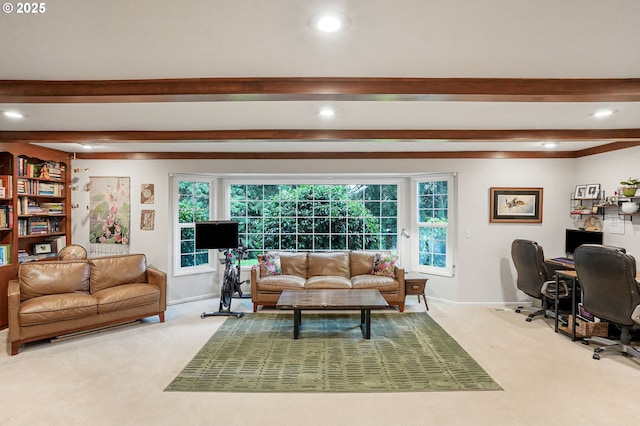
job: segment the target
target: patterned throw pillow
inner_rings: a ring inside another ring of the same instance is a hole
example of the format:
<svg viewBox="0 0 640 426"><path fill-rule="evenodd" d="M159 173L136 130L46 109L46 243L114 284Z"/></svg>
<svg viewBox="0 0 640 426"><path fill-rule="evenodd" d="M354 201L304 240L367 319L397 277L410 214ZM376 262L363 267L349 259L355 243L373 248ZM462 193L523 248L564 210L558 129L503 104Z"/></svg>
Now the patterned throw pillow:
<svg viewBox="0 0 640 426"><path fill-rule="evenodd" d="M386 276L395 277L395 266L398 257L396 255L384 254L377 253L374 258L372 272L373 275Z"/></svg>
<svg viewBox="0 0 640 426"><path fill-rule="evenodd" d="M266 254L264 255L258 255L258 259L260 271L260 277L263 277L282 274L280 256L273 254Z"/></svg>

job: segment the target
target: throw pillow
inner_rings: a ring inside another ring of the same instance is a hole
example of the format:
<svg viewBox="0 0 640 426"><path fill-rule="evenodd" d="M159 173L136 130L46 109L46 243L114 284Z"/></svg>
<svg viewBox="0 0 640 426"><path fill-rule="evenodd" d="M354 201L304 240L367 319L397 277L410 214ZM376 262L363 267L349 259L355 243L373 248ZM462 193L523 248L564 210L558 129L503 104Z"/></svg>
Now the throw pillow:
<svg viewBox="0 0 640 426"><path fill-rule="evenodd" d="M372 275L386 276L395 277L395 266L398 258L396 255L384 254L377 253L374 258L372 270Z"/></svg>
<svg viewBox="0 0 640 426"><path fill-rule="evenodd" d="M280 256L273 254L266 254L264 255L258 255L258 259L260 270L260 276L263 277L282 274Z"/></svg>

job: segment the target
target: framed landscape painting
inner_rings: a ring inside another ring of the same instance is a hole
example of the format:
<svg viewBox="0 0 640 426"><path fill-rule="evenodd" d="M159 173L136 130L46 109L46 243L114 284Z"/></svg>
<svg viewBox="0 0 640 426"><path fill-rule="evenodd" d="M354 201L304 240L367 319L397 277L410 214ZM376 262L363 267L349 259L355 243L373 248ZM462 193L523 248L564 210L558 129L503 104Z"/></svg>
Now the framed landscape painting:
<svg viewBox="0 0 640 426"><path fill-rule="evenodd" d="M502 188L490 187L490 223L542 223L542 210L543 188Z"/></svg>

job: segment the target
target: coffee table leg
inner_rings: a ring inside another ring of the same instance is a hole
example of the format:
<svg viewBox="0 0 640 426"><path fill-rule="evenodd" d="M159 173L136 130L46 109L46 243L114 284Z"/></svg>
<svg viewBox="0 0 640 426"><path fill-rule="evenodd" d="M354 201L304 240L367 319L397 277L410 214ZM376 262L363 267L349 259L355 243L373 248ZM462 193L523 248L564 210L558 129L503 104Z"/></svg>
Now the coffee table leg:
<svg viewBox="0 0 640 426"><path fill-rule="evenodd" d="M370 339L371 321L371 310L369 309L361 309L361 323L360 325L365 338L366 339Z"/></svg>
<svg viewBox="0 0 640 426"><path fill-rule="evenodd" d="M294 339L298 339L299 337L299 332L301 320L301 310L299 309L294 309Z"/></svg>

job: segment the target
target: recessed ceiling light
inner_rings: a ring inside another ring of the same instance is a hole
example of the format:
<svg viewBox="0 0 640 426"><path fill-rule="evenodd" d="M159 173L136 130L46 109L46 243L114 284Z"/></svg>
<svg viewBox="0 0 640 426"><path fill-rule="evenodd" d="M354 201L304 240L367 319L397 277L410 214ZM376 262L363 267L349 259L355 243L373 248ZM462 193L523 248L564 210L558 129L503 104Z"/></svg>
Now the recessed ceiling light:
<svg viewBox="0 0 640 426"><path fill-rule="evenodd" d="M616 111L608 109L602 109L604 110L600 110L593 113L592 116L596 118L602 118L610 116L616 112Z"/></svg>
<svg viewBox="0 0 640 426"><path fill-rule="evenodd" d="M326 12L324 13L319 13L312 16L309 21L309 25L314 29L326 33L333 33L345 28L350 24L350 20L348 16L340 12Z"/></svg>
<svg viewBox="0 0 640 426"><path fill-rule="evenodd" d="M81 147L86 150L90 150L94 148L95 146L94 144L88 143L80 143Z"/></svg>
<svg viewBox="0 0 640 426"><path fill-rule="evenodd" d="M553 148L557 146L556 142L548 141L550 142L544 142L543 145L545 148L549 149Z"/></svg>
<svg viewBox="0 0 640 426"><path fill-rule="evenodd" d="M335 116L335 111L333 108L329 107L324 107L319 110L318 111L318 115L319 115L324 118L331 118Z"/></svg>
<svg viewBox="0 0 640 426"><path fill-rule="evenodd" d="M24 114L18 111L12 110L8 110L10 111L4 111L3 114L6 117L11 119L18 120L24 118Z"/></svg>

